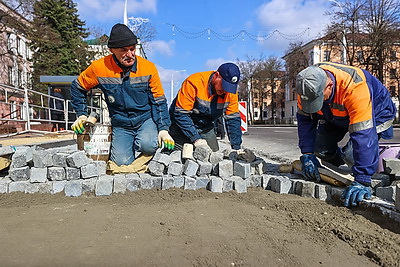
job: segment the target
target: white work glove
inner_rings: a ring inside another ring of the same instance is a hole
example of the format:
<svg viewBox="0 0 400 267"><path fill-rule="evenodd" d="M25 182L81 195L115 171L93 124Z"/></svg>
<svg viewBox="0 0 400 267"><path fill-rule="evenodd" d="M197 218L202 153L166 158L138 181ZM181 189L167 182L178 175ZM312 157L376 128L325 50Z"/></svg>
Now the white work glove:
<svg viewBox="0 0 400 267"><path fill-rule="evenodd" d="M167 130L161 130L158 135L158 146L161 147L162 147L162 144L164 144L164 147L170 150L173 150L175 145L175 143L171 136L170 135Z"/></svg>
<svg viewBox="0 0 400 267"><path fill-rule="evenodd" d="M85 122L86 122L88 118L86 115L82 115L78 117L72 125L71 128L76 134L82 134L84 131L85 126Z"/></svg>
<svg viewBox="0 0 400 267"><path fill-rule="evenodd" d="M199 139L195 141L194 144L195 148L200 147L205 147L211 150L211 149L208 144L206 140L204 139Z"/></svg>

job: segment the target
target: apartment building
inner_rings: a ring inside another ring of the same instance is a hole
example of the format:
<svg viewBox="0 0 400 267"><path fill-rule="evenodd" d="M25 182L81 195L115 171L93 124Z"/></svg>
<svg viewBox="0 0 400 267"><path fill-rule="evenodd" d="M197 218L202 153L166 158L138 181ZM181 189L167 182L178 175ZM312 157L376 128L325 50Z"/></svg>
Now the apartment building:
<svg viewBox="0 0 400 267"><path fill-rule="evenodd" d="M286 62L286 77L285 90L285 119L294 121L296 120L297 106L297 93L295 89L295 78L297 73L306 67L315 64L326 61L341 63L347 63L347 58L342 45L334 42L328 35L322 38L313 40L300 47L294 52L285 55L283 58ZM400 44L398 45L394 45L388 53L390 55L383 69L384 75L383 83L390 92L393 100L399 109L400 67ZM359 51L355 51L353 65L363 68L364 52L360 49ZM374 75L375 68L373 65L371 71ZM290 62L295 62L298 64L290 64ZM348 50L352 47L349 45Z"/></svg>

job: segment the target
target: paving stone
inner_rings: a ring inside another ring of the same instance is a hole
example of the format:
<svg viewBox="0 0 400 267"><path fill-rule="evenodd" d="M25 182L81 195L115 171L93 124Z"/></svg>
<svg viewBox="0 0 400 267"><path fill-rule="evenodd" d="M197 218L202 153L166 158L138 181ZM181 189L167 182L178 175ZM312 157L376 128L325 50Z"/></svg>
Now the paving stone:
<svg viewBox="0 0 400 267"><path fill-rule="evenodd" d="M178 176L182 174L183 166L184 165L178 162L171 162L168 167L168 169L167 173L174 176Z"/></svg>
<svg viewBox="0 0 400 267"><path fill-rule="evenodd" d="M65 185L64 190L65 196L73 197L77 197L82 195L83 190L82 189L82 184L81 180L74 180L70 181L67 181Z"/></svg>
<svg viewBox="0 0 400 267"><path fill-rule="evenodd" d="M193 152L193 158L199 161L208 162L212 151L209 147L205 146L198 146L200 147L196 147Z"/></svg>
<svg viewBox="0 0 400 267"><path fill-rule="evenodd" d="M67 182L67 181L63 180L65 181L54 181L50 182L52 186L51 194L52 192L52 194L56 194L61 192L64 191L65 186Z"/></svg>
<svg viewBox="0 0 400 267"><path fill-rule="evenodd" d="M167 166L171 163L171 159L170 155L164 153L160 153L158 159L156 161L159 163L164 164L162 165Z"/></svg>
<svg viewBox="0 0 400 267"><path fill-rule="evenodd" d="M65 170L63 167L49 167L48 170L48 179L52 181L59 181L64 180L66 179L66 175Z"/></svg>
<svg viewBox="0 0 400 267"><path fill-rule="evenodd" d="M65 169L66 176L66 180L76 180L80 179L81 175L81 170L79 168L67 167Z"/></svg>
<svg viewBox="0 0 400 267"><path fill-rule="evenodd" d="M97 177L92 177L94 178L90 178L81 180L82 184L82 192L85 193L91 193L95 192L96 183L97 181Z"/></svg>
<svg viewBox="0 0 400 267"><path fill-rule="evenodd" d="M97 165L93 163L92 163L85 165L80 168L81 174L82 179L86 179L90 178L97 177L99 176L98 169Z"/></svg>
<svg viewBox="0 0 400 267"><path fill-rule="evenodd" d="M279 176L273 176L275 177L271 177L270 182L271 180L271 190L278 193L283 194L289 194L292 187L292 183L290 179L285 177Z"/></svg>
<svg viewBox="0 0 400 267"><path fill-rule="evenodd" d="M10 168L18 168L22 167L27 166L27 160L25 152L20 150L18 151L14 151L16 152L12 154L12 159L11 157L12 162L11 163Z"/></svg>
<svg viewBox="0 0 400 267"><path fill-rule="evenodd" d="M175 162L182 163L182 151L180 150L177 150L173 151L170 155L171 162Z"/></svg>
<svg viewBox="0 0 400 267"><path fill-rule="evenodd" d="M235 179L234 182L234 190L238 193L246 193L247 191L247 182L244 180L240 178L241 179Z"/></svg>
<svg viewBox="0 0 400 267"><path fill-rule="evenodd" d="M209 175L212 171L212 169L213 165L211 163L207 162L198 161L198 167L197 174L198 176L202 176Z"/></svg>
<svg viewBox="0 0 400 267"><path fill-rule="evenodd" d="M27 183L25 191L25 193L31 194L38 193L44 194L49 193L51 193L52 189L52 185L49 183Z"/></svg>
<svg viewBox="0 0 400 267"><path fill-rule="evenodd" d="M130 173L132 174L127 174L125 175L127 182L127 183L126 187L128 191L136 191L141 189L141 179L138 174L134 173Z"/></svg>
<svg viewBox="0 0 400 267"><path fill-rule="evenodd" d="M55 153L53 156L53 166L60 167L67 167L67 160L66 160L69 154L65 153Z"/></svg>
<svg viewBox="0 0 400 267"><path fill-rule="evenodd" d="M228 192L233 190L234 188L234 181L228 178L229 179L223 179L223 184L222 191L224 192ZM243 180L243 179L239 177L239 178Z"/></svg>
<svg viewBox="0 0 400 267"><path fill-rule="evenodd" d="M141 189L152 189L154 188L152 176L146 173L143 174L141 173L140 172L139 176L141 180Z"/></svg>
<svg viewBox="0 0 400 267"><path fill-rule="evenodd" d="M28 181L15 181L17 182L13 182L9 183L8 188L8 193L19 192L25 192L26 188L29 183Z"/></svg>
<svg viewBox="0 0 400 267"><path fill-rule="evenodd" d="M261 175L267 172L267 165L264 159L258 158L256 160L250 163L251 169L251 174L260 175Z"/></svg>
<svg viewBox="0 0 400 267"><path fill-rule="evenodd" d="M8 193L8 186L11 182L12 181L8 178L3 178L1 179L0 180L0 194L3 194Z"/></svg>
<svg viewBox="0 0 400 267"><path fill-rule="evenodd" d="M108 196L112 194L113 190L113 176L111 175L103 175L99 177L96 182L95 193L96 196Z"/></svg>
<svg viewBox="0 0 400 267"><path fill-rule="evenodd" d="M43 183L47 181L48 180L47 178L48 172L47 168L40 168L32 167L30 170L30 182L33 183Z"/></svg>
<svg viewBox="0 0 400 267"><path fill-rule="evenodd" d="M251 174L251 170L250 163L240 162L242 161L236 161L234 164L233 175L241 177L241 178L245 179L249 178Z"/></svg>
<svg viewBox="0 0 400 267"><path fill-rule="evenodd" d="M232 160L222 160L218 165L218 175L222 178L227 178L233 176L233 164Z"/></svg>
<svg viewBox="0 0 400 267"><path fill-rule="evenodd" d="M333 200L337 201L341 201L341 197L345 189L345 188L338 187L332 186L331 187L331 196Z"/></svg>
<svg viewBox="0 0 400 267"><path fill-rule="evenodd" d="M30 176L30 171L29 166L24 166L26 167L14 168L9 170L9 175L11 180L16 181L24 181L29 180Z"/></svg>
<svg viewBox="0 0 400 267"><path fill-rule="evenodd" d="M113 188L113 192L116 193L125 193L127 189L127 180L126 175L122 174L117 174L113 176L113 181L114 183ZM139 179L138 175L137 178L138 179Z"/></svg>
<svg viewBox="0 0 400 267"><path fill-rule="evenodd" d="M196 189L208 188L209 182L210 182L210 178L207 176L202 176L194 178L196 179Z"/></svg>
<svg viewBox="0 0 400 267"><path fill-rule="evenodd" d="M196 179L193 178L188 176L185 176L185 180L184 187L185 190L196 190Z"/></svg>
<svg viewBox="0 0 400 267"><path fill-rule="evenodd" d="M53 154L51 151L45 150L36 150L32 152L33 163L34 167L41 168L49 167L53 166Z"/></svg>
<svg viewBox="0 0 400 267"><path fill-rule="evenodd" d="M152 177L153 183L153 188L157 188L161 189L162 187L162 176L154 176Z"/></svg>
<svg viewBox="0 0 400 267"><path fill-rule="evenodd" d="M251 176L247 178L248 183L248 187L262 187L262 176L260 175L249 175Z"/></svg>
<svg viewBox="0 0 400 267"><path fill-rule="evenodd" d="M224 159L224 153L222 152L218 152L219 151L215 152L212 152L210 156L209 161L212 165L216 165Z"/></svg>
<svg viewBox="0 0 400 267"><path fill-rule="evenodd" d="M388 186L386 187L378 187L375 192L376 196L388 201L394 202L396 198L396 190L395 186Z"/></svg>
<svg viewBox="0 0 400 267"><path fill-rule="evenodd" d="M400 184L397 184L396 187L396 195L395 206L399 212L400 210Z"/></svg>
<svg viewBox="0 0 400 267"><path fill-rule="evenodd" d="M210 185L209 187L211 192L220 193L222 193L223 189L223 179L219 177L213 176L211 176Z"/></svg>
<svg viewBox="0 0 400 267"><path fill-rule="evenodd" d="M182 188L184 185L184 180L185 182L184 176L174 176L174 187L177 188Z"/></svg>
<svg viewBox="0 0 400 267"><path fill-rule="evenodd" d="M86 155L84 151L78 151L71 154L67 157L67 162L68 166L72 167L79 168L88 164L91 162L89 158Z"/></svg>
<svg viewBox="0 0 400 267"><path fill-rule="evenodd" d="M389 174L395 174L399 172L400 172L400 159L394 158L384 158L382 159L383 165L384 173Z"/></svg>
<svg viewBox="0 0 400 267"><path fill-rule="evenodd" d="M3 156L13 154L15 151L15 147L13 146L2 146L4 147L0 147L0 156Z"/></svg>
<svg viewBox="0 0 400 267"><path fill-rule="evenodd" d="M150 173L151 174L157 176L162 176L164 172L165 166L165 165L156 161L152 160L148 165L148 170Z"/></svg>
<svg viewBox="0 0 400 267"><path fill-rule="evenodd" d="M315 183L308 181L301 180L293 181L292 179L292 185L294 188L294 193L300 196L305 197L310 197L314 198L315 196Z"/></svg>
<svg viewBox="0 0 400 267"><path fill-rule="evenodd" d="M97 160L99 161L93 161L93 164L95 164L97 168L98 172L99 177L101 175L105 175L106 173L107 166L107 162L106 162L102 160Z"/></svg>
<svg viewBox="0 0 400 267"><path fill-rule="evenodd" d="M328 201L331 200L331 186L329 185L316 184L315 187L315 198L317 198L324 201Z"/></svg>
<svg viewBox="0 0 400 267"><path fill-rule="evenodd" d="M162 190L164 190L169 189L174 187L174 177L173 177L169 175L163 175L162 178Z"/></svg>
<svg viewBox="0 0 400 267"><path fill-rule="evenodd" d="M187 159L183 167L183 174L190 177L196 176L197 171L199 167L199 165L194 161L190 159Z"/></svg>
<svg viewBox="0 0 400 267"><path fill-rule="evenodd" d="M271 184L270 180L272 176L267 174L263 174L261 175L262 177L262 188L267 189L265 190L270 190L271 188Z"/></svg>

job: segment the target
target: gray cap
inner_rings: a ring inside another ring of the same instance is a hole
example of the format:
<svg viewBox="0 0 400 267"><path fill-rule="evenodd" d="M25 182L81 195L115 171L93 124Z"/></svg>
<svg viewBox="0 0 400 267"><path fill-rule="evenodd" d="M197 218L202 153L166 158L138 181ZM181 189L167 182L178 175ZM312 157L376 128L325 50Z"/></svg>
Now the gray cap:
<svg viewBox="0 0 400 267"><path fill-rule="evenodd" d="M297 92L300 96L301 105L304 112L309 113L314 113L320 110L322 107L324 99L324 89L326 86L327 76L324 70L314 65L309 67L297 74L296 81L296 88Z"/></svg>

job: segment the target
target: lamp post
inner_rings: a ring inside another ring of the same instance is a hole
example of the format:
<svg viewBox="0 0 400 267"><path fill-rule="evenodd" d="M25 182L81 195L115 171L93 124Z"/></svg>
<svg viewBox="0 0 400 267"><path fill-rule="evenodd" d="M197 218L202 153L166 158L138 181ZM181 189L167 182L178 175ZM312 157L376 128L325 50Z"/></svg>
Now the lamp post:
<svg viewBox="0 0 400 267"><path fill-rule="evenodd" d="M174 81L173 76L174 78L174 73L179 72L184 72L187 70L176 70L172 72L171 81L171 101L170 99L171 103L172 103L174 96L174 90L173 92L174 86Z"/></svg>
<svg viewBox="0 0 400 267"><path fill-rule="evenodd" d="M342 33L342 45L343 63L346 64L347 64L347 52L346 47L347 45L345 27L345 21L343 17L344 15L344 10L342 4L336 0L327 0L334 3L340 8L340 9L342 13L342 28L343 26Z"/></svg>

